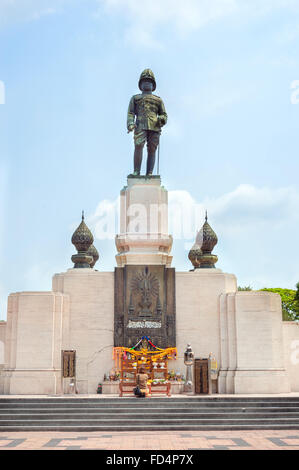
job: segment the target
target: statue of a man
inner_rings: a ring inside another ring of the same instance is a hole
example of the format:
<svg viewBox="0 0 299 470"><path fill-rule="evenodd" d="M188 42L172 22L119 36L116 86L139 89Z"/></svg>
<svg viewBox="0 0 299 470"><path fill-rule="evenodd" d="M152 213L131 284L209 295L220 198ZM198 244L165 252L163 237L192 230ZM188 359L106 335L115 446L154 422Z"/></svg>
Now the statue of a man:
<svg viewBox="0 0 299 470"><path fill-rule="evenodd" d="M151 176L154 168L156 156L156 151L158 147L162 127L167 123L167 115L164 104L161 98L153 94L156 88L156 82L154 74L150 69L146 69L141 74L139 82L139 87L142 93L133 96L130 101L128 112L127 124L128 132L134 131L135 152L134 153L134 176L140 175L142 161L143 147L147 143L148 154L146 175Z"/></svg>

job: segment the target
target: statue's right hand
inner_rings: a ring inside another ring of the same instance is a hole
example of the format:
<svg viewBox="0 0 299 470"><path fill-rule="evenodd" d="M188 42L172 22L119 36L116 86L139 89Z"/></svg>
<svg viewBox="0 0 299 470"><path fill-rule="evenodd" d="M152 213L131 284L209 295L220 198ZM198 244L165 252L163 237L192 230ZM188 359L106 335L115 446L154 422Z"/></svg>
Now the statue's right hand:
<svg viewBox="0 0 299 470"><path fill-rule="evenodd" d="M134 124L130 124L132 125L128 126L128 133L132 132L136 127L136 125Z"/></svg>

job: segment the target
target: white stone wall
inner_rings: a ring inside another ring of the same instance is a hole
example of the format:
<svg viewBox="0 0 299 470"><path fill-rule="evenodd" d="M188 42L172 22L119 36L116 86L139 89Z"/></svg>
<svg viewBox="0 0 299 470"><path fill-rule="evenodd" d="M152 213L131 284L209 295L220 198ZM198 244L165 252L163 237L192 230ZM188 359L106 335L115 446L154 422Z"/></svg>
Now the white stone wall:
<svg viewBox="0 0 299 470"><path fill-rule="evenodd" d="M186 370L183 359L184 352L188 343L190 342L196 358L202 357L207 358L211 352L220 364L220 321L219 310L220 294L230 292L236 292L237 288L237 281L234 275L224 273L220 270L216 269L204 269L191 272L178 272L176 275L176 317L178 360L170 364L170 367L185 374Z"/></svg>
<svg viewBox="0 0 299 470"><path fill-rule="evenodd" d="M60 392L60 374L61 362L59 350L62 340L62 327L64 319L64 312L68 299L61 295L50 292L27 292L9 295L8 306L5 352L4 393L11 394L48 394Z"/></svg>
<svg viewBox="0 0 299 470"><path fill-rule="evenodd" d="M64 388L61 377L61 350L76 349L76 358L77 386L80 393L96 393L98 383L102 382L104 373L110 372L114 365L112 357L114 336L114 273L101 273L90 269L72 269L65 273L55 275L53 279L53 292L30 292L13 294L9 297L8 306L8 315L5 354L6 366L3 379L4 383L3 392L9 394L60 394Z"/></svg>
<svg viewBox="0 0 299 470"><path fill-rule="evenodd" d="M77 364L76 368L77 376L77 386L80 393L96 393L98 383L102 382L104 374L108 372L115 366L112 358L114 341L114 273L104 273L89 269L72 269L65 273L55 275L53 279L53 292L57 291L68 295L70 299L70 310L68 331L63 335L63 349L69 349L76 350Z"/></svg>
<svg viewBox="0 0 299 470"><path fill-rule="evenodd" d="M299 392L299 323L295 322L283 322L284 353L285 365L288 375L292 392Z"/></svg>
<svg viewBox="0 0 299 470"><path fill-rule="evenodd" d="M6 322L0 322L0 365L4 364L4 350L5 338L6 326Z"/></svg>
<svg viewBox="0 0 299 470"><path fill-rule="evenodd" d="M4 361L5 341L6 326L6 322L0 322L0 395L4 393L4 379L3 375Z"/></svg>
<svg viewBox="0 0 299 470"><path fill-rule="evenodd" d="M234 393L238 394L247 393L283 393L291 391L284 361L284 350L281 307L280 295L263 292L238 292L238 293L221 297L221 348L222 352L221 369L219 383L219 389L221 393Z"/></svg>

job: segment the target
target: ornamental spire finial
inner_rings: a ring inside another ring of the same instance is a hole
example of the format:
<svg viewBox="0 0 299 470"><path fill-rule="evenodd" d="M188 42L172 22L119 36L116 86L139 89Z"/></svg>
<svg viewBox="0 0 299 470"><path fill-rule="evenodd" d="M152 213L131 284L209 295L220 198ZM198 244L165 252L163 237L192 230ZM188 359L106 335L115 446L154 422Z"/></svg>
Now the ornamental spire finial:
<svg viewBox="0 0 299 470"><path fill-rule="evenodd" d="M209 268L215 268L215 264L218 260L218 256L211 254L218 241L216 233L212 229L208 222L208 215L206 210L205 217L205 222L201 230L197 234L195 243L189 253L189 258L192 263L194 267L194 270L198 269Z"/></svg>
<svg viewBox="0 0 299 470"><path fill-rule="evenodd" d="M74 233L72 237L72 244L77 248L78 254L72 256L72 260L74 263L74 268L90 268L94 258L87 253L92 244L94 240L93 236L91 232L85 223L84 218L84 210L82 213L82 219L81 223Z"/></svg>

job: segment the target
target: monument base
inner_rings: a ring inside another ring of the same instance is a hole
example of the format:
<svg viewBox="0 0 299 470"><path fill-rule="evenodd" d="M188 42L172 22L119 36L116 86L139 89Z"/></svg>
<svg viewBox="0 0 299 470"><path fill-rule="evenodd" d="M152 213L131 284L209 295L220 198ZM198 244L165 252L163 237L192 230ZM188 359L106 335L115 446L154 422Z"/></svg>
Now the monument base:
<svg viewBox="0 0 299 470"><path fill-rule="evenodd" d="M298 342L299 334L298 324L291 322L282 322L280 296L263 292L238 293L236 277L217 270L198 270L194 272L176 272L171 268L175 281L176 303L176 345L178 349L177 361L169 361L169 370L185 375L184 353L187 343L191 343L195 357L208 357L212 352L219 364L218 393L223 394L275 394L299 391L293 346ZM113 368L115 285L115 273L103 273L90 269L72 269L53 277L53 292L18 293L10 295L8 305L8 321L0 327L5 330L5 365L0 372L0 393L22 395L54 395L63 393L61 386L61 350L76 350L76 381L79 394L95 394L99 383L103 383L104 374L108 375ZM151 330L148 337L155 337L155 330Z"/></svg>

